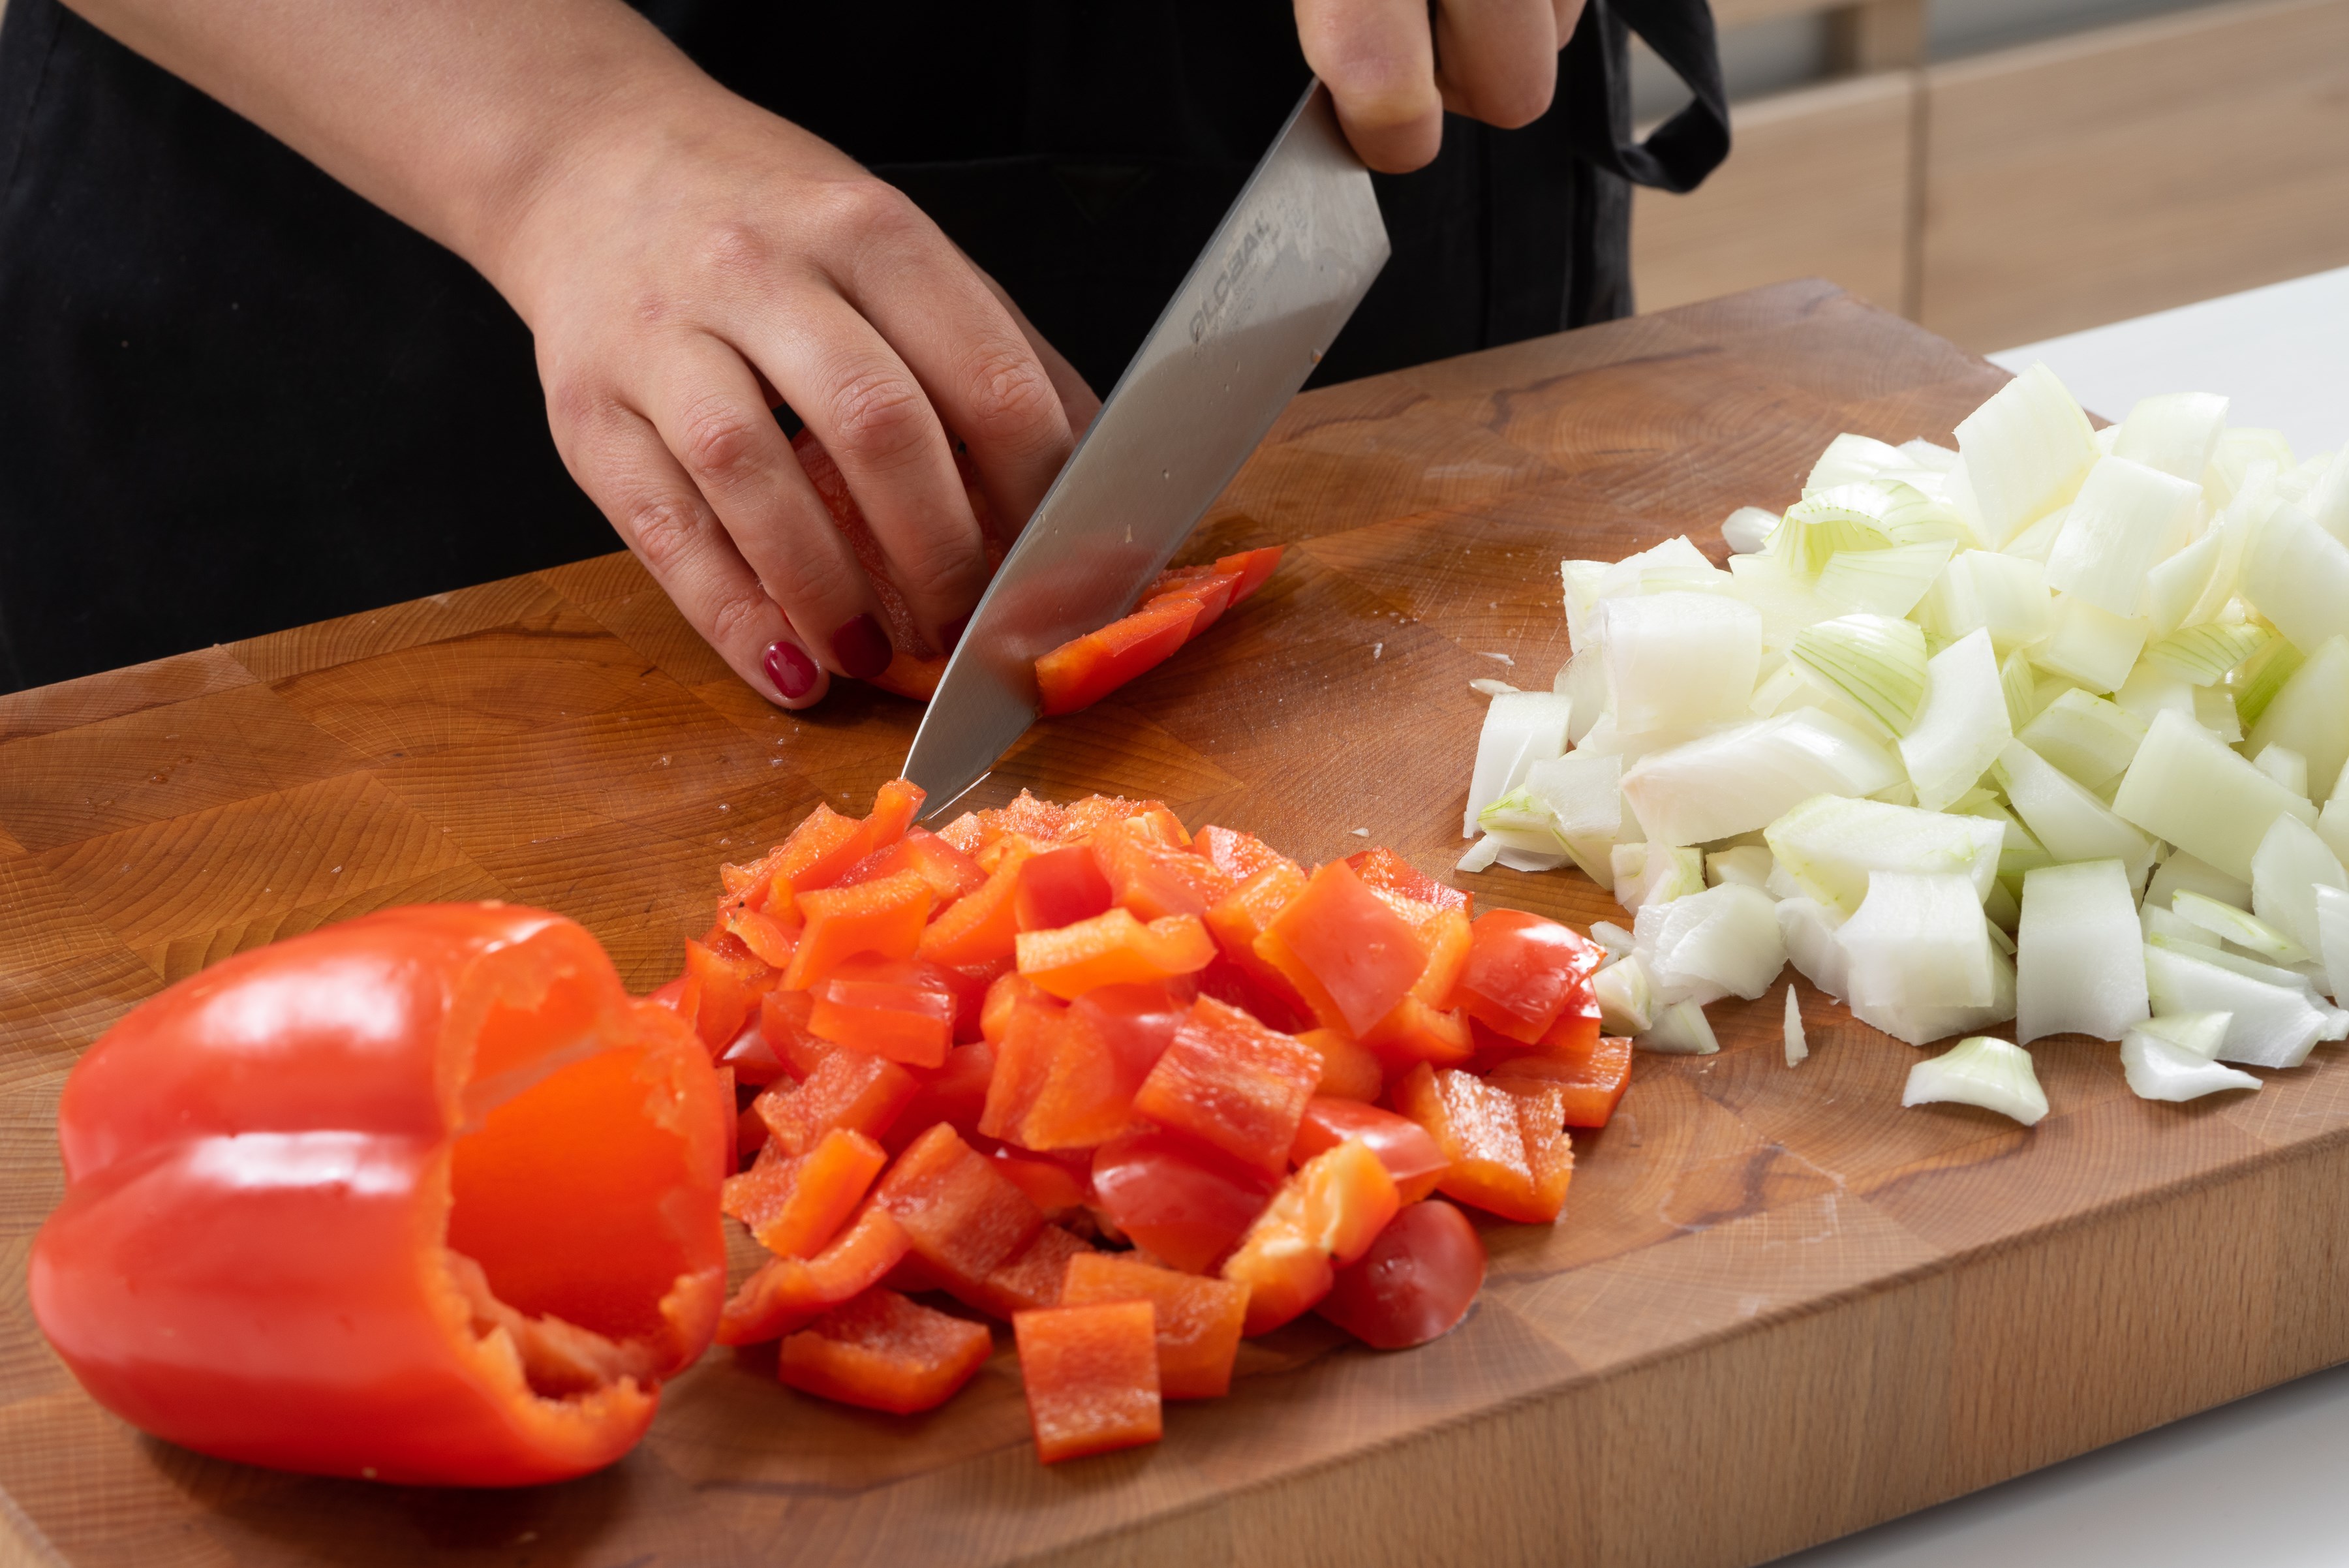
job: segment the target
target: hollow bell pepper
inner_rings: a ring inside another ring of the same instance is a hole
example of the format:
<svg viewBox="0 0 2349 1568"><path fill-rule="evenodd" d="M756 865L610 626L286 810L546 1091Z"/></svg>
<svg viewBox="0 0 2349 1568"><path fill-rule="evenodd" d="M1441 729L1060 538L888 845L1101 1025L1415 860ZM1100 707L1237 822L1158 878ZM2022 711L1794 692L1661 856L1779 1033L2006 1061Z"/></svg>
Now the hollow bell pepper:
<svg viewBox="0 0 2349 1568"><path fill-rule="evenodd" d="M618 1459L651 1422L660 1380L692 1364L710 1339L725 1290L719 1198L730 1116L707 1052L673 1012L631 1000L595 939L568 919L515 905L400 908L333 926L223 961L133 1010L88 1050L67 1081L57 1109L67 1193L33 1244L30 1303L49 1340L90 1395L137 1427L198 1452L288 1469L414 1484L512 1485L574 1477Z"/></svg>

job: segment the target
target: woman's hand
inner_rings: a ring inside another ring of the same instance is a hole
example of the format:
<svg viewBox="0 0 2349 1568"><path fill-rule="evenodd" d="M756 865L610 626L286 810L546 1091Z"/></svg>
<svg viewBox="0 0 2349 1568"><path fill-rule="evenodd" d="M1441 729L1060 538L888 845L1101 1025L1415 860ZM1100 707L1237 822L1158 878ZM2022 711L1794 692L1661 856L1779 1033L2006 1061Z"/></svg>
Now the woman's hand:
<svg viewBox="0 0 2349 1568"><path fill-rule="evenodd" d="M1331 90L1341 129L1368 166L1384 172L1405 172L1431 162L1440 147L1443 112L1448 109L1506 130L1523 126L1547 111L1555 89L1557 55L1572 35L1584 0L1294 0L1299 37L1308 64Z"/></svg>
<svg viewBox="0 0 2349 1568"><path fill-rule="evenodd" d="M771 408L786 401L835 459L888 558L888 572L932 649L950 649L988 581L988 558L952 453L964 442L996 512L1023 521L1050 485L1098 400L984 275L906 199L823 141L716 87L667 95L604 126L543 185L491 263L492 275L533 328L554 437L572 473L698 631L752 687L793 708L818 701L831 673L869 677L888 665L892 648L873 587L801 468Z"/></svg>

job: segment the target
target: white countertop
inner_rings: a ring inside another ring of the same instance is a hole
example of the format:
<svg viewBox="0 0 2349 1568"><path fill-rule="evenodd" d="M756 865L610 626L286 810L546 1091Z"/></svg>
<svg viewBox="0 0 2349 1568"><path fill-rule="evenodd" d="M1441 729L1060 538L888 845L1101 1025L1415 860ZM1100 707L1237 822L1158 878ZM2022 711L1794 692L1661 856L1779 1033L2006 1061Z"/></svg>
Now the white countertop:
<svg viewBox="0 0 2349 1568"><path fill-rule="evenodd" d="M2117 1568L2248 1564L2262 1568L2337 1568L2349 1563L2349 1511L2336 1490L2349 1449L2349 1365L2321 1373L1778 1562L1775 1568ZM2015 372L2044 359L2088 409L2117 421L2142 397L2173 391L2212 391L2233 399L2230 422L2282 429L2301 458L2338 447L2349 434L2349 267L1992 354L1992 360Z"/></svg>

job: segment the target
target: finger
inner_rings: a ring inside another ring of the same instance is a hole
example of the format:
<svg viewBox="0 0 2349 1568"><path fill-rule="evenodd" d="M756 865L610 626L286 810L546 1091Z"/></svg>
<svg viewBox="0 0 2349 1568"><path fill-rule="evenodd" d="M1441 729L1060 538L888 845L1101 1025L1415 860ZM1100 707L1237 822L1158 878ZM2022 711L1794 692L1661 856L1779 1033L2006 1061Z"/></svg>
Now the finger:
<svg viewBox="0 0 2349 1568"><path fill-rule="evenodd" d="M1585 0L1551 0L1557 37L1561 50L1572 37L1577 28L1585 7Z"/></svg>
<svg viewBox="0 0 2349 1568"><path fill-rule="evenodd" d="M965 446L988 497L1015 527L1030 514L1066 460L1074 441L1059 392L1027 337L957 248L916 212L905 223L891 223L890 243L861 246L838 280L847 302L862 312L911 371L946 430Z"/></svg>
<svg viewBox="0 0 2349 1568"><path fill-rule="evenodd" d="M568 469L694 628L754 691L785 708L804 708L822 700L829 680L709 507L648 421L614 403L590 427L559 426L556 439Z"/></svg>
<svg viewBox="0 0 2349 1568"><path fill-rule="evenodd" d="M1367 165L1382 172L1405 172L1431 162L1441 146L1442 104L1434 80L1434 60L1424 0L1294 0L1299 40L1308 63L1330 91L1342 131Z"/></svg>
<svg viewBox="0 0 2349 1568"><path fill-rule="evenodd" d="M1100 410L1103 401L1070 361L1039 331L1010 295L988 273L965 254L963 259L1010 317L1038 358L1061 400L1071 435L1081 435Z"/></svg>
<svg viewBox="0 0 2349 1568"><path fill-rule="evenodd" d="M760 310L738 324L737 339L833 456L864 516L917 629L933 649L952 646L947 628L957 626L975 606L988 576L983 540L940 421L920 382L869 322L836 294L812 289L785 310Z"/></svg>
<svg viewBox="0 0 2349 1568"><path fill-rule="evenodd" d="M1558 51L1563 46L1555 0L1442 0L1436 16L1437 78L1446 107L1502 129L1520 128L1545 114L1554 95Z"/></svg>
<svg viewBox="0 0 2349 1568"><path fill-rule="evenodd" d="M802 645L835 672L865 680L885 670L892 655L877 600L854 554L801 467L763 398L757 377L735 349L714 337L694 332L667 341L642 397L643 410L766 590L788 616Z"/></svg>

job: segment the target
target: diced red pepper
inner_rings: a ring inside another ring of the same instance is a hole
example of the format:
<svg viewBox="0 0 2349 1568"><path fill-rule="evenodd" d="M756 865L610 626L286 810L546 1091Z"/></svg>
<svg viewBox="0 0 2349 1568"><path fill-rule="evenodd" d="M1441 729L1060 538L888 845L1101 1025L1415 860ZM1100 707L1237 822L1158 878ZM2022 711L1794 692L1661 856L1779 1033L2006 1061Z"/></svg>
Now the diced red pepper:
<svg viewBox="0 0 2349 1568"><path fill-rule="evenodd" d="M719 932L707 943L688 940L685 945L685 975L698 1000L692 1020L697 1033L714 1055L730 1044L759 1005L761 996L774 987L777 972L734 937Z"/></svg>
<svg viewBox="0 0 2349 1568"><path fill-rule="evenodd" d="M1299 1020L1311 1020L1315 1014L1303 995L1283 971L1257 953L1257 944L1281 911L1305 889L1306 875L1293 863L1281 858L1247 876L1233 892L1203 917L1224 958L1256 985L1278 1000Z"/></svg>
<svg viewBox="0 0 2349 1568"><path fill-rule="evenodd" d="M1448 1167L1447 1159L1423 1127L1407 1116L1360 1102L1316 1096L1306 1107L1291 1153L1292 1162L1300 1165L1352 1137L1360 1139L1381 1162L1394 1180L1402 1204L1415 1203L1433 1192Z"/></svg>
<svg viewBox="0 0 2349 1568"><path fill-rule="evenodd" d="M1060 840L1067 809L1055 802L1037 798L1025 789L1008 806L965 814L939 832L964 853L977 857L984 849L1008 836L1019 836L1039 844L1051 844Z"/></svg>
<svg viewBox="0 0 2349 1568"><path fill-rule="evenodd" d="M1572 1170L1571 1142L1563 1127L1563 1094L1554 1085L1493 1085L1459 1070L1434 1070L1423 1064L1400 1082L1393 1092L1396 1108L1426 1128L1450 1164L1437 1189L1503 1218L1529 1222L1553 1221L1562 1210Z"/></svg>
<svg viewBox="0 0 2349 1568"><path fill-rule="evenodd" d="M1297 1033L1300 1043L1311 1048L1321 1060L1322 1071L1314 1091L1316 1096L1362 1102L1375 1101L1384 1090L1384 1069L1381 1057L1340 1031L1317 1028Z"/></svg>
<svg viewBox="0 0 2349 1568"><path fill-rule="evenodd" d="M819 1037L907 1064L927 1068L941 1066L953 1036L957 1002L944 977L932 966L909 960L852 959L810 990L812 1002L809 1028Z"/></svg>
<svg viewBox="0 0 2349 1568"><path fill-rule="evenodd" d="M788 1156L771 1143L748 1172L728 1178L721 1200L724 1211L741 1221L766 1250L784 1257L808 1258L823 1249L864 1199L874 1179L887 1163L887 1155L875 1141L859 1133L834 1127L805 1155Z"/></svg>
<svg viewBox="0 0 2349 1568"><path fill-rule="evenodd" d="M1226 952L1218 951L1209 964L1191 977L1198 992L1247 1012L1274 1029L1291 1033L1313 1030L1316 1020L1285 981L1277 981L1278 988L1238 966Z"/></svg>
<svg viewBox="0 0 2349 1568"><path fill-rule="evenodd" d="M1334 1268L1351 1262L1365 1252L1400 1209L1398 1188L1378 1156L1358 1137L1313 1157L1287 1180L1221 1268L1222 1277L1249 1287L1245 1330L1250 1336L1278 1328L1315 1305L1332 1287Z"/></svg>
<svg viewBox="0 0 2349 1568"><path fill-rule="evenodd" d="M887 1212L869 1203L820 1253L810 1259L775 1257L749 1276L726 1304L716 1336L720 1344L738 1345L766 1342L798 1329L815 1317L880 1283L910 1249L908 1239Z"/></svg>
<svg viewBox="0 0 2349 1568"><path fill-rule="evenodd" d="M881 1140L894 1156L931 1127L944 1123L967 1138L976 1135L994 1067L995 1047L982 1041L950 1047L944 1064L936 1071L921 1075L914 1094Z"/></svg>
<svg viewBox="0 0 2349 1568"><path fill-rule="evenodd" d="M1102 914L1058 929L1022 931L1015 940L1019 971L1055 997L1072 998L1100 986L1145 983L1189 974L1207 966L1216 950L1199 919L1185 916L1168 917L1145 925L1123 908L1112 907Z"/></svg>
<svg viewBox="0 0 2349 1568"><path fill-rule="evenodd" d="M1061 1048L1064 1009L1049 1002L1028 1002L1015 1004L995 1044L995 1063L978 1130L987 1137L1010 1140L1035 1148L1025 1137L1027 1119L1052 1071L1054 1059Z"/></svg>
<svg viewBox="0 0 2349 1568"><path fill-rule="evenodd" d="M946 983L954 999L953 1040L958 1044L970 1044L985 1038L981 1022L986 999L995 981L1014 971L1013 960L1008 956L988 962L957 966L929 965L933 972Z"/></svg>
<svg viewBox="0 0 2349 1568"><path fill-rule="evenodd" d="M803 1155L833 1130L849 1130L877 1140L887 1132L915 1098L920 1087L914 1076L896 1063L865 1052L840 1049L819 1060L807 1077L796 1084L778 1083L761 1093L751 1107L764 1122L775 1145L786 1155Z"/></svg>
<svg viewBox="0 0 2349 1568"><path fill-rule="evenodd" d="M1234 887L1272 866L1286 866L1298 872L1297 882L1300 888L1304 878L1301 867L1250 834L1212 825L1201 827L1192 843L1192 850L1233 879Z"/></svg>
<svg viewBox="0 0 2349 1568"><path fill-rule="evenodd" d="M1028 1197L1049 1220L1057 1222L1072 1217L1087 1208L1092 1198L1089 1176L1090 1161L1089 1152L1082 1166L1074 1168L1061 1160L1041 1158L1007 1147L996 1148L991 1157L999 1170Z"/></svg>
<svg viewBox="0 0 2349 1568"><path fill-rule="evenodd" d="M1084 845L1070 845L1039 852L1022 860L1014 900L1017 929L1022 932L1060 929L1092 918L1110 909L1114 900L1113 891L1090 850Z"/></svg>
<svg viewBox="0 0 2349 1568"><path fill-rule="evenodd" d="M1150 1129L1123 1133L1095 1151L1092 1179L1102 1206L1121 1231L1138 1246L1175 1269L1200 1274L1210 1271L1237 1243L1277 1188L1276 1179L1265 1170L1242 1166L1212 1148L1171 1133Z"/></svg>
<svg viewBox="0 0 2349 1568"><path fill-rule="evenodd" d="M1072 1259L1093 1251L1088 1243L1059 1226L1046 1223L1018 1252L978 1280L948 1277L944 1287L968 1305L1003 1320L1013 1320L1019 1313L1058 1305L1068 1266Z"/></svg>
<svg viewBox="0 0 2349 1568"><path fill-rule="evenodd" d="M1071 1258L1060 1303L1071 1306L1133 1301L1147 1302L1153 1307L1162 1398L1212 1398L1227 1395L1246 1314L1247 1291L1235 1282L1155 1267L1129 1256L1089 1252Z"/></svg>
<svg viewBox="0 0 2349 1568"><path fill-rule="evenodd" d="M1514 1094L1537 1092L1540 1085L1553 1085L1559 1092L1564 1126L1570 1127L1595 1128L1606 1126L1630 1083L1633 1061L1633 1043L1627 1037L1605 1036L1593 1041L1586 1052L1548 1051L1515 1057L1494 1069L1487 1081Z"/></svg>
<svg viewBox="0 0 2349 1568"><path fill-rule="evenodd" d="M1004 1051L1002 1115L982 1129L1035 1150L1092 1148L1123 1130L1131 1119L1134 1095L1171 1041L1187 1011L1187 1004L1163 984L1103 987L1086 993L1062 1012L1036 1010L1024 1027L1015 1024Z"/></svg>
<svg viewBox="0 0 2349 1568"><path fill-rule="evenodd" d="M1133 1099L1133 1111L1162 1127L1193 1137L1243 1162L1270 1170L1284 1166L1304 1109L1320 1075L1321 1063L1312 1050L1293 1037L1272 1031L1241 1011L1205 997L1198 999Z"/></svg>
<svg viewBox="0 0 2349 1568"><path fill-rule="evenodd" d="M789 965L802 924L794 909L788 920L776 919L771 913L729 906L720 910L719 928L738 940L764 964L779 971Z"/></svg>
<svg viewBox="0 0 2349 1568"><path fill-rule="evenodd" d="M762 1021L755 1020L747 1024L718 1059L718 1066L730 1072L737 1085L760 1089L792 1075L781 1056L766 1040ZM769 993L772 995L804 993Z"/></svg>
<svg viewBox="0 0 2349 1568"><path fill-rule="evenodd" d="M936 1407L959 1390L992 1355L992 1335L985 1325L923 1306L891 1290L875 1286L783 1340L778 1358L779 1377L792 1387L839 1402L903 1415Z"/></svg>
<svg viewBox="0 0 2349 1568"><path fill-rule="evenodd" d="M1174 915L1201 916L1237 889L1237 882L1210 861L1185 849L1166 846L1146 836L1145 825L1139 822L1107 826L1092 834L1088 844L1115 902L1145 922Z"/></svg>
<svg viewBox="0 0 2349 1568"><path fill-rule="evenodd" d="M929 831L913 826L897 841L864 857L841 877L838 886L851 886L889 876L903 870L915 870L931 885L940 909L984 885L988 876L970 857Z"/></svg>
<svg viewBox="0 0 2349 1568"><path fill-rule="evenodd" d="M1014 1259L1046 1224L1042 1213L984 1157L973 1151L949 1126L932 1127L903 1152L874 1189L874 1202L888 1210L906 1232L913 1249L950 1288L959 1292L982 1284L990 1272Z"/></svg>
<svg viewBox="0 0 2349 1568"><path fill-rule="evenodd" d="M1059 646L1036 659L1036 672L1043 715L1050 717L1082 709L1168 659L1187 641L1202 607L1199 600L1178 593L1156 599L1115 622Z"/></svg>
<svg viewBox="0 0 2349 1568"><path fill-rule="evenodd" d="M1238 552L1220 557L1213 565L1218 575L1231 575L1237 578L1230 597L1230 603L1236 605L1252 596L1272 575L1283 556L1285 545L1271 545Z"/></svg>
<svg viewBox="0 0 2349 1568"><path fill-rule="evenodd" d="M982 1039L999 1046L1019 1007L1023 1003L1032 1003L1050 1009L1064 1005L1061 1001L1013 970L991 982L982 1006L980 1024Z"/></svg>
<svg viewBox="0 0 2349 1568"><path fill-rule="evenodd" d="M1109 826L1130 824L1133 831L1169 847L1186 847L1191 841L1178 816L1162 802L1152 800L1138 801L1097 794L1070 804L1065 809L1058 836L1061 842L1073 842Z"/></svg>
<svg viewBox="0 0 2349 1568"><path fill-rule="evenodd" d="M1485 1251L1472 1223L1450 1203L1433 1201L1407 1204L1359 1260L1337 1271L1331 1289L1316 1308L1317 1313L1374 1348L1394 1350L1426 1343L1448 1332L1464 1317L1481 1288L1486 1263Z"/></svg>
<svg viewBox="0 0 2349 1568"><path fill-rule="evenodd" d="M1464 1012L1438 1011L1415 994L1407 995L1371 1032L1364 1042L1392 1071L1399 1072L1420 1061L1453 1067L1469 1063L1476 1049L1470 1022Z"/></svg>
<svg viewBox="0 0 2349 1568"><path fill-rule="evenodd" d="M914 957L936 894L918 872L906 871L854 887L817 890L801 894L800 903L807 923L781 983L786 989L805 990L833 973L846 961L864 954L890 960Z"/></svg>
<svg viewBox="0 0 2349 1568"><path fill-rule="evenodd" d="M1588 996L1588 978L1604 960L1604 950L1558 922L1516 910L1490 910L1474 922L1472 944L1457 984L1462 1003L1470 1015L1502 1034L1528 1044L1538 1043L1557 1015L1580 996Z"/></svg>
<svg viewBox="0 0 2349 1568"><path fill-rule="evenodd" d="M1429 957L1414 929L1365 886L1347 864L1338 860L1318 869L1303 891L1283 908L1255 944L1256 953L1285 974L1328 1025L1342 1027L1359 1038L1394 1009L1424 972Z"/></svg>
<svg viewBox="0 0 2349 1568"><path fill-rule="evenodd" d="M823 1059L841 1048L835 1044L814 1035L809 1027L813 1003L808 992L777 990L761 998L759 1018L759 1034L789 1075L798 1080L807 1078Z"/></svg>
<svg viewBox="0 0 2349 1568"><path fill-rule="evenodd" d="M1378 846L1346 857L1346 862L1372 891L1416 905L1434 909L1453 909L1468 915L1472 907L1471 895L1429 877L1389 848Z"/></svg>
<svg viewBox="0 0 2349 1568"><path fill-rule="evenodd" d="M947 908L922 933L916 951L923 960L944 966L967 966L1012 959L1018 929L1016 898L1020 870L1029 855L1024 846L1016 846L997 864L985 883Z"/></svg>
<svg viewBox="0 0 2349 1568"><path fill-rule="evenodd" d="M1159 1440L1163 1431L1154 1309L1146 1300L1051 1308L1019 1314L1012 1322L1039 1458L1052 1462Z"/></svg>

